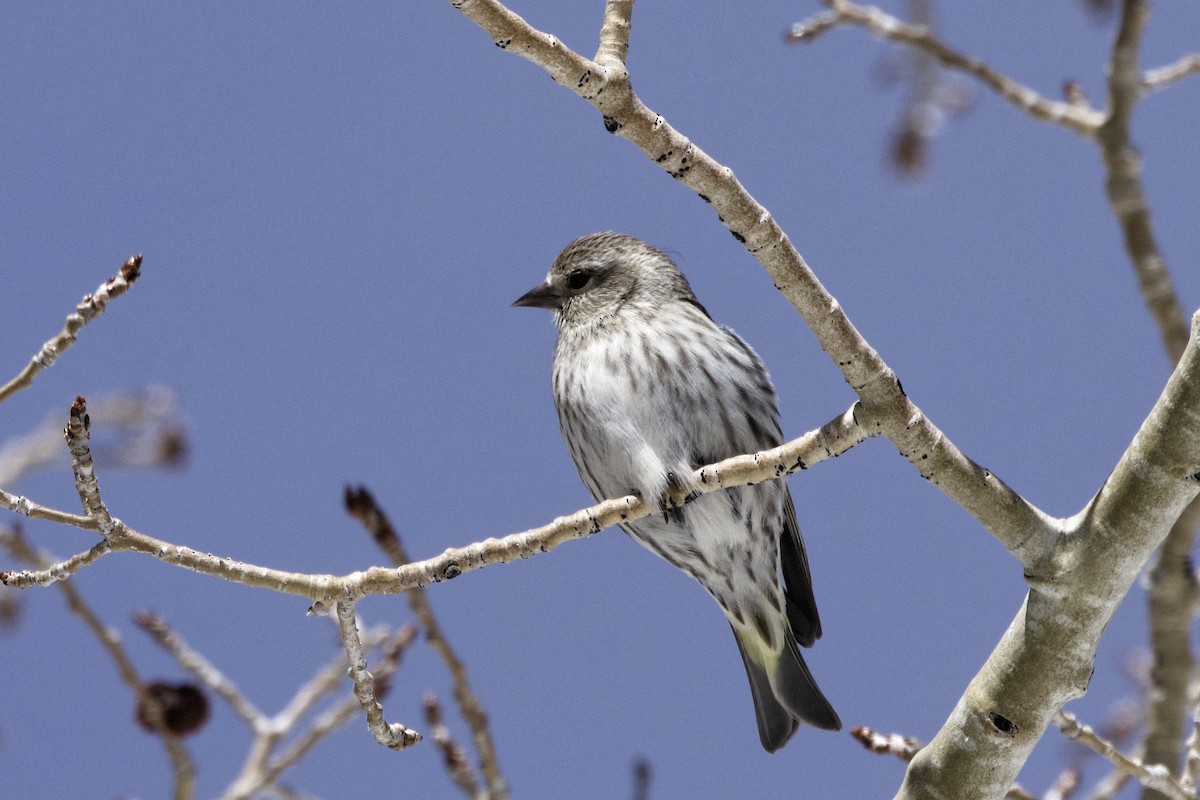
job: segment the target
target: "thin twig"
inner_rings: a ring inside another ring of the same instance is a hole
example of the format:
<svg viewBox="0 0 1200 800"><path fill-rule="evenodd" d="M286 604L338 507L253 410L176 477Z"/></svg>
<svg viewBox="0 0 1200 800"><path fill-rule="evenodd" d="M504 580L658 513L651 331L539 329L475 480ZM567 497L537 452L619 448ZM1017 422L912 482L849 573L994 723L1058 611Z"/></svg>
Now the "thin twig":
<svg viewBox="0 0 1200 800"><path fill-rule="evenodd" d="M1150 10L1142 0L1123 0L1121 17L1109 62L1108 107L1106 117L1096 136L1106 173L1105 188L1112 211L1120 226L1128 253L1147 309L1158 326L1171 364L1177 363L1187 343L1188 331L1186 318L1155 236L1141 176L1141 158L1132 140L1130 125L1133 111L1141 95L1141 77L1138 64L1142 32Z"/></svg>
<svg viewBox="0 0 1200 800"><path fill-rule="evenodd" d="M1200 74L1200 53L1192 53L1184 56L1174 63L1158 68L1146 71L1141 80L1141 87L1144 93L1156 92L1190 75Z"/></svg>
<svg viewBox="0 0 1200 800"><path fill-rule="evenodd" d="M424 711L430 737L442 753L444 766L453 783L461 790L464 796L473 800L488 795L482 794L479 781L464 748L454 740L444 720L439 702L435 694L427 693L424 699Z"/></svg>
<svg viewBox="0 0 1200 800"><path fill-rule="evenodd" d="M111 430L116 434L116 442L102 451L104 466L124 469L157 466L174 467L183 462L187 447L180 415L178 397L167 387L155 386L142 391L127 391L103 395L90 401L88 411L93 427ZM0 486L10 485L37 470L66 462L68 454L62 447L63 428L60 414L52 414L27 434L11 437L0 446Z"/></svg>
<svg viewBox="0 0 1200 800"><path fill-rule="evenodd" d="M833 22L827 13L795 26L789 41L809 41L838 23L854 24L865 28L879 38L913 47L928 53L945 66L972 75L1003 98L1036 120L1058 124L1090 139L1102 121L1101 113L1085 105L1051 100L995 69L982 60L955 50L935 36L927 26L909 24L873 6L857 4L848 0L829 0Z"/></svg>
<svg viewBox="0 0 1200 800"><path fill-rule="evenodd" d="M1194 796L1183 788L1171 775L1167 768L1160 765L1147 766L1141 761L1124 754L1111 742L1101 737L1089 726L1080 723L1074 715L1065 711L1059 711L1054 717L1054 722L1067 737L1090 748L1110 762L1115 768L1132 776L1144 786L1155 790L1174 800L1194 800Z"/></svg>
<svg viewBox="0 0 1200 800"><path fill-rule="evenodd" d="M1051 786L1043 796L1041 800L1069 800L1080 787L1082 778L1081 770L1076 767L1068 767L1059 774Z"/></svg>
<svg viewBox="0 0 1200 800"><path fill-rule="evenodd" d="M647 759L639 757L633 763L633 783L632 800L650 800L650 790L653 774L651 764Z"/></svg>
<svg viewBox="0 0 1200 800"><path fill-rule="evenodd" d="M89 445L90 437L90 419L87 413L86 402L84 396L78 396L71 407L68 422L64 434L71 456L71 464L75 479L75 485L84 511L84 515L96 519L99 532L106 537L115 523L100 496L98 481Z"/></svg>
<svg viewBox="0 0 1200 800"><path fill-rule="evenodd" d="M143 611L135 614L134 621L180 664L200 682L218 696L224 699L239 717L254 731L265 717L253 704L220 670L197 651L190 647L182 637L170 628L163 616L149 612Z"/></svg>
<svg viewBox="0 0 1200 800"><path fill-rule="evenodd" d="M283 710L255 727L255 740L240 773L221 796L223 800L248 800L269 790L280 791L279 777L303 758L319 743L351 721L362 710L357 696L351 691L344 700L317 716L281 753L274 752L285 735L291 733L319 699L338 690L347 672L345 653L339 653L336 659L318 672L300 688ZM363 635L364 647L382 646L382 650L374 675L378 684L385 684L397 670L402 655L416 637L416 627L407 624L397 632L370 632Z"/></svg>
<svg viewBox="0 0 1200 800"><path fill-rule="evenodd" d="M60 581L56 585L64 595L71 612L81 619L103 647L115 665L122 680L132 692L137 702L137 707L145 711L145 718L162 742L172 766L174 781L172 796L175 800L190 800L194 796L196 773L195 766L180 737L167 729L160 706L153 700L146 683L141 678L125 650L118 632L103 622L70 581ZM0 543L16 558L47 569L53 559L49 554L35 550L19 531L0 532Z"/></svg>
<svg viewBox="0 0 1200 800"><path fill-rule="evenodd" d="M908 737L898 733L884 734L866 726L859 726L850 729L850 735L857 740L866 748L875 754L886 755L891 755L905 762L909 762L924 744L914 737Z"/></svg>
<svg viewBox="0 0 1200 800"><path fill-rule="evenodd" d="M382 707L377 698L375 677L368 671L366 658L354 612L354 602L343 601L336 604L336 613L343 644L349 661L349 672L357 699L366 716L368 728L377 742L390 749L401 750L413 745L421 740L421 734L399 723L388 723L384 717Z"/></svg>
<svg viewBox="0 0 1200 800"><path fill-rule="evenodd" d="M59 356L75 343L78 332L88 323L104 311L109 301L125 293L139 277L142 258L140 254L132 257L123 264L117 275L107 280L93 293L85 295L72 314L68 315L63 329L54 337L48 340L20 373L0 388L0 403L29 386L41 372L53 365Z"/></svg>
<svg viewBox="0 0 1200 800"><path fill-rule="evenodd" d="M450 644L434 612L424 589L418 588L407 592L408 603L423 628L427 642L443 660L452 678L453 695L463 717L468 724L480 761L480 768L487 783L489 797L499 800L508 796L507 782L500 768L487 715L482 703L470 684L465 666ZM399 536L387 515L380 508L371 494L363 487L353 489L348 487L345 493L345 505L348 512L362 523L383 551L397 567L407 565L411 560Z"/></svg>

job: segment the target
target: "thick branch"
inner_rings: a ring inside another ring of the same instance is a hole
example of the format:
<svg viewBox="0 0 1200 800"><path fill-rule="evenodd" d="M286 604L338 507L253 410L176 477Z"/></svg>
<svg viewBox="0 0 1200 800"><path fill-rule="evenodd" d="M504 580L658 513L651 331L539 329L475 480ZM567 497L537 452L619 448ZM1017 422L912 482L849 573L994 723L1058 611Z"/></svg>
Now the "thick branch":
<svg viewBox="0 0 1200 800"><path fill-rule="evenodd" d="M1155 406L1093 501L1069 521L1066 531L1046 560L1038 581L1010 626L935 739L915 756L898 796L902 798L992 798L1004 793L1063 703L1085 692L1101 634L1141 569L1200 487L1200 313L1193 317L1191 341Z"/></svg>

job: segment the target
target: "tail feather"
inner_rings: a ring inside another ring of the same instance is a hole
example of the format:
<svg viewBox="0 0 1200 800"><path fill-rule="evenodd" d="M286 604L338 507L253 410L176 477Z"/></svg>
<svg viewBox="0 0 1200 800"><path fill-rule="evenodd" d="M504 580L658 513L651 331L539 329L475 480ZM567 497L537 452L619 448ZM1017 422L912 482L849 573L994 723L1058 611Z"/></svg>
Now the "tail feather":
<svg viewBox="0 0 1200 800"><path fill-rule="evenodd" d="M769 652L756 641L746 642L743 637L758 639L755 633L741 633L735 626L733 630L748 677L752 694L761 743L768 752L775 752L789 740L802 722L821 729L835 731L841 728L840 718L819 689L800 654L795 639L790 630L786 631L784 652Z"/></svg>
<svg viewBox="0 0 1200 800"><path fill-rule="evenodd" d="M760 738L763 747L769 752L774 752L783 746L797 730L799 725L795 718L776 700L767 671L763 665L750 657L735 627L734 633L749 680Z"/></svg>

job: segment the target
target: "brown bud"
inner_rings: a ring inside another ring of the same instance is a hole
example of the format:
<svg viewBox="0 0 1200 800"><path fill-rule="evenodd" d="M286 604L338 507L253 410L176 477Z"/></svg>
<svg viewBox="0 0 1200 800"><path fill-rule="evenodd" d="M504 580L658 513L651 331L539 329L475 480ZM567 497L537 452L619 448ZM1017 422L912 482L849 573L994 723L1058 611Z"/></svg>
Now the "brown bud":
<svg viewBox="0 0 1200 800"><path fill-rule="evenodd" d="M135 717L138 723L148 731L155 732L147 702L154 702L159 705L164 725L169 732L178 736L187 736L199 730L207 721L209 714L209 702L205 694L196 686L190 683L174 684L163 682L153 682L146 687L148 698L137 706Z"/></svg>

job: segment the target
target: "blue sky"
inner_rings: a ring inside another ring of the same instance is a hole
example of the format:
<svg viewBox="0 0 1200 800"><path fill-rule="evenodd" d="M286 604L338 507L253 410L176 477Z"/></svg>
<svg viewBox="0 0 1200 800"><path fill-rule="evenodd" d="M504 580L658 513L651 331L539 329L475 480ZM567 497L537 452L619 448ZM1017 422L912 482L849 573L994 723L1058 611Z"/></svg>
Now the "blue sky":
<svg viewBox="0 0 1200 800"><path fill-rule="evenodd" d="M502 51L446 2L327 4L9 4L0 10L0 277L0 376L15 374L75 304L135 252L145 253L142 281L81 335L79 345L0 412L0 439L22 433L79 395L164 383L180 394L192 452L186 471L99 473L110 510L137 529L205 551L285 569L342 573L384 561L340 505L345 483L370 486L416 556L538 525L590 502L560 440L548 382L554 334L549 315L509 308L573 237L604 228L635 234L675 254L703 303L759 350L777 382L785 432L794 437L845 411L854 395L767 276L697 197L603 127L597 112L528 63ZM779 1L745 5L704 1L638 4L629 63L641 99L736 174L765 205L918 403L965 452L1052 514L1071 515L1097 490L1161 390L1170 367L1140 297L1105 198L1096 148L1064 130L1031 121L987 92L937 140L924 182L895 181L883 153L904 97L877 78L897 52L859 30L834 31L813 45L785 46L782 33L817 5ZM848 736L806 730L774 757L761 752L742 666L721 613L698 587L614 530L521 563L490 568L431 589L431 600L491 714L501 762L517 797L625 797L635 757L652 763L654 800L701 796L886 796L900 784L901 763L867 754ZM1019 607L1025 590L1019 567L979 524L927 485L887 441L873 441L791 480L826 632L807 660L844 722L930 739ZM132 723L132 702L111 664L54 591L30 592L20 628L0 638L0 773L11 796L162 797L168 782L162 749ZM181 674L128 620L134 609L156 609L265 709L275 709L335 651L331 631L298 600L196 576L136 555L112 555L78 577L77 586L121 633L146 676ZM943 38L1053 98L1070 78L1101 104L1112 23L1097 22L1077 3L961 3L938 8ZM1200 80L1190 79L1142 102L1133 124L1158 237L1186 309L1197 307ZM288 780L320 797L451 796L434 747L387 753L357 723L317 749ZM1070 708L1094 724L1134 688L1120 670L1125 654L1144 643L1145 596L1136 586L1103 640L1090 693ZM222 706L193 742L201 796L217 795L239 768L249 737ZM1197 48L1200 8L1159 2L1146 32L1142 65L1156 67ZM594 53L602 5L527 1L512 8L579 51ZM418 729L425 690L448 696L448 677L430 651L411 651L386 711ZM14 487L42 502L74 511L78 503L66 464ZM1052 731L1020 779L1040 793L1073 751ZM94 542L81 532L31 523L26 530L39 544L65 555ZM359 606L368 621L407 621L403 599L371 598Z"/></svg>

